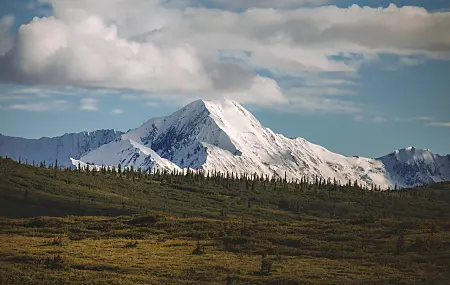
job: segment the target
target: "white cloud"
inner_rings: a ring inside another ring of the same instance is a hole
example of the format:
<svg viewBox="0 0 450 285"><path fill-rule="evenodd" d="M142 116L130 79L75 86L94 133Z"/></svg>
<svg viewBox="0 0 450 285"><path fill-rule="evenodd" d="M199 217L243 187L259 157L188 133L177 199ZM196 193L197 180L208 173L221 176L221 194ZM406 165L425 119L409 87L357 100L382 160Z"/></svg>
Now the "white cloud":
<svg viewBox="0 0 450 285"><path fill-rule="evenodd" d="M416 117L412 118L415 120L424 121L429 121L434 120L434 117L430 116L418 116L420 117Z"/></svg>
<svg viewBox="0 0 450 285"><path fill-rule="evenodd" d="M363 121L364 119L365 118L361 115L359 114L354 116L354 121L359 122Z"/></svg>
<svg viewBox="0 0 450 285"><path fill-rule="evenodd" d="M56 111L61 111L67 109L67 102L63 100L56 100L54 101L46 101L30 103L16 104L10 105L5 108L7 109L14 110L18 110L35 112Z"/></svg>
<svg viewBox="0 0 450 285"><path fill-rule="evenodd" d="M230 1L214 0L218 6L231 10L239 8L249 9L242 13L201 7L177 9L177 1L145 0L91 0L50 0L54 16L46 18L36 18L30 23L21 27L11 53L0 59L0 81L76 86L80 87L133 90L147 93L142 97L184 101L199 97L210 99L226 96L242 102L266 106L284 105L312 110L358 113L363 106L339 97L357 94L343 82L355 82L360 64L378 60L378 54L386 53L400 56L400 63L407 66L420 64L428 58L450 59L450 13L431 13L420 7L398 7L391 5L385 9L354 6L342 9L335 6L313 7L290 10L269 8L296 7L314 3L308 0L258 1ZM325 71L343 75L334 82L312 85L307 84ZM278 79L286 76L299 79L304 85L283 86ZM268 71L265 76L256 74L255 69Z"/></svg>
<svg viewBox="0 0 450 285"><path fill-rule="evenodd" d="M118 115L123 113L125 112L121 109L113 109L111 112L111 114Z"/></svg>
<svg viewBox="0 0 450 285"><path fill-rule="evenodd" d="M25 7L30 10L32 10L36 8L36 2L33 0L29 0L31 1L27 1L29 2L25 4Z"/></svg>
<svg viewBox="0 0 450 285"><path fill-rule="evenodd" d="M38 86L31 87L27 86L22 87L11 87L2 93L0 93L0 101L19 101L17 100L27 101L38 98L40 99L61 96L71 96L75 95L80 91L79 89L67 88L57 89Z"/></svg>
<svg viewBox="0 0 450 285"><path fill-rule="evenodd" d="M327 0L276 0L278 1L270 0L244 0L246 1L238 0L210 0L210 2L213 6L225 9L229 9L233 10L240 9L263 8L293 8L301 6L317 6L325 4L331 1Z"/></svg>
<svg viewBox="0 0 450 285"><path fill-rule="evenodd" d="M14 15L6 15L1 18L0 19L0 56L1 56L7 53L13 46L13 38L10 31L15 21L15 19Z"/></svg>
<svg viewBox="0 0 450 285"><path fill-rule="evenodd" d="M406 122L423 121L423 122L435 120L435 118L431 116L425 116L407 117L401 117L395 116L394 119L395 121L400 122Z"/></svg>
<svg viewBox="0 0 450 285"><path fill-rule="evenodd" d="M94 98L84 98L79 102L81 103L80 108L81 110L92 111L97 111L99 110L98 106L99 100Z"/></svg>
<svg viewBox="0 0 450 285"><path fill-rule="evenodd" d="M387 119L385 117L381 116L376 116L373 118L373 122L376 123L383 123L387 121Z"/></svg>
<svg viewBox="0 0 450 285"><path fill-rule="evenodd" d="M150 107L160 107L161 105L161 103L159 102L151 101L147 101L149 102L145 103L145 106Z"/></svg>
<svg viewBox="0 0 450 285"><path fill-rule="evenodd" d="M443 127L450 127L450 122L432 122L427 124L428 126Z"/></svg>

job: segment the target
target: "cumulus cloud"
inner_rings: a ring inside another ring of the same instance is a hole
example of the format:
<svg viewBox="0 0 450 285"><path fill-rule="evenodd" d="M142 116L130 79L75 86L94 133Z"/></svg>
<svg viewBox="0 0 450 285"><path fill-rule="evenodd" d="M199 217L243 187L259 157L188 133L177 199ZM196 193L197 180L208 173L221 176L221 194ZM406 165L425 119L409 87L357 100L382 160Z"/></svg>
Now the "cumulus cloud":
<svg viewBox="0 0 450 285"><path fill-rule="evenodd" d="M80 102L80 108L81 110L92 111L97 111L99 110L98 106L99 100L94 98L82 98Z"/></svg>
<svg viewBox="0 0 450 285"><path fill-rule="evenodd" d="M15 49L4 59L9 61L14 69L13 79L32 83L41 82L52 84L78 84L89 87L124 88L132 87L137 89L157 91L170 90L182 91L199 89L206 83L204 78L201 64L195 55L195 51L189 47L184 45L169 47L164 49L151 43L140 44L118 37L116 26L106 26L98 16L88 15L81 15L76 19L64 21L55 17L35 19L28 25L23 25L19 30Z"/></svg>
<svg viewBox="0 0 450 285"><path fill-rule="evenodd" d="M450 13L431 13L420 7L399 7L392 5L386 8L376 8L353 6L346 8L332 6L296 8L318 2L306 0L260 1L232 1L212 0L217 6L229 10L211 9L203 7L179 7L179 1L145 0L91 0L47 0L53 9L53 16L33 19L29 24L20 27L13 48L0 59L0 80L4 82L67 85L91 88L123 89L144 92L146 97L167 99L182 98L186 100L197 97L212 99L225 96L246 103L270 106L277 104L332 111L357 113L362 107L348 100L341 100L339 96L356 95L351 89L325 80L322 85L311 86L298 84L283 85L279 78L291 77L303 82L316 78L318 74L331 72L341 74L340 83L353 82L361 64L377 60L379 54L391 54L399 56L403 65L407 66L420 64L430 58L450 59ZM270 9L270 7L292 8L296 9ZM247 9L237 13L232 9Z"/></svg>

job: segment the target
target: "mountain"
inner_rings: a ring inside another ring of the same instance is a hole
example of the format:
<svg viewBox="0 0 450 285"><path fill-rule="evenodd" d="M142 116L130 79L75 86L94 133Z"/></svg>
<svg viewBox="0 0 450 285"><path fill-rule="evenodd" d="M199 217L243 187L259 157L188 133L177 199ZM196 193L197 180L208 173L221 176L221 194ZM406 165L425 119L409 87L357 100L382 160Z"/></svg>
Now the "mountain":
<svg viewBox="0 0 450 285"><path fill-rule="evenodd" d="M433 154L430 150L418 149L409 146L408 148L397 150L390 154L377 159L382 162L390 176L390 180L401 186L419 186L436 182L450 181L450 155L444 156Z"/></svg>
<svg viewBox="0 0 450 285"><path fill-rule="evenodd" d="M21 159L24 163L26 159L30 165L34 160L36 164L42 161L49 163L54 163L57 159L60 166L68 167L72 166L71 158L77 159L102 145L112 142L119 138L124 133L112 130L98 130L91 132L85 132L65 134L65 135L51 138L45 137L38 139L29 139L5 136L0 134L0 156L12 158L17 161Z"/></svg>
<svg viewBox="0 0 450 285"><path fill-rule="evenodd" d="M99 165L114 166L120 164L124 167L134 166L136 170L140 168L145 171L148 171L152 169L160 169L169 170L180 169L177 165L168 160L161 157L150 148L147 147L130 139L125 138L117 140L108 144L104 144L94 151L88 153L79 160L72 159L72 164L76 166L80 163L82 167L87 164L101 166Z"/></svg>
<svg viewBox="0 0 450 285"><path fill-rule="evenodd" d="M4 137L0 137L0 155L6 155L17 160L19 155L24 159L39 161L45 159L52 162L57 157L66 164L71 162L63 159L71 156L73 164L105 165L140 168L144 171L157 168L170 170L183 168L200 169L207 171L215 171L277 176L299 179L303 177L313 180L317 178L328 179L336 179L344 183L351 180L370 187L375 185L385 189L397 187L409 187L450 180L450 156L438 156L427 150L410 148L399 150L385 156L375 159L359 157L346 157L335 153L301 138L292 139L276 133L265 127L248 111L236 102L228 100L214 101L205 101L199 100L191 103L169 116L151 119L139 127L124 133L109 131L101 131L90 133L72 134L57 138L33 141L16 138L9 138L12 142L5 144Z"/></svg>
<svg viewBox="0 0 450 285"><path fill-rule="evenodd" d="M125 133L121 138L121 142L116 142L103 146L81 158L82 161L92 164L96 164L132 166L146 170L153 167L166 168L188 168L237 173L254 173L272 176L279 176L297 179L301 177L331 179L335 178L343 183L356 180L368 186L377 185L386 188L413 186L430 183L434 181L450 180L448 174L448 165L427 165L411 164L408 153L398 161L390 159L390 155L377 159L357 157L346 157L329 151L321 146L313 144L302 138L289 139L262 126L257 119L237 102L225 100L215 102L199 100L191 103L180 110L167 117L151 119L138 128ZM438 177L429 169L438 169L445 174ZM434 159L437 164L444 159ZM155 161L155 163L149 163L145 160ZM146 150L152 150L149 156Z"/></svg>

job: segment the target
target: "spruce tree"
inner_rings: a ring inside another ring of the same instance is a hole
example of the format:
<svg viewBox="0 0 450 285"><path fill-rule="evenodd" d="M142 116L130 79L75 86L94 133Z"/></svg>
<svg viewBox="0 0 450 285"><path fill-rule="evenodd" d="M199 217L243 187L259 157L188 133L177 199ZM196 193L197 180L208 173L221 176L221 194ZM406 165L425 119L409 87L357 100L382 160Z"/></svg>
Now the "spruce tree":
<svg viewBox="0 0 450 285"><path fill-rule="evenodd" d="M272 270L272 262L268 257L267 259L267 255L264 254L261 256L262 260L261 258L260 274L263 275L270 275Z"/></svg>
<svg viewBox="0 0 450 285"><path fill-rule="evenodd" d="M24 197L24 201L27 202L28 198L28 189L25 189Z"/></svg>
<svg viewBox="0 0 450 285"><path fill-rule="evenodd" d="M396 253L399 254L403 253L405 250L405 241L404 236L403 234L399 236L397 240L396 249Z"/></svg>

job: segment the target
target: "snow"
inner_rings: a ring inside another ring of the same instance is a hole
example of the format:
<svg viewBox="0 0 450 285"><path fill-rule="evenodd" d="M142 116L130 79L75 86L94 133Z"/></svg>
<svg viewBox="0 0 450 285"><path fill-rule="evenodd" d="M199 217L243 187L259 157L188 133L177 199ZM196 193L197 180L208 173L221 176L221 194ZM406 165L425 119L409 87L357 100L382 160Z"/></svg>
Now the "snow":
<svg viewBox="0 0 450 285"><path fill-rule="evenodd" d="M94 143L82 144L83 148L73 152L65 151L64 156L73 158L72 164L87 163L91 165L107 165L140 168L145 171L157 168L170 170L184 168L200 169L225 172L243 173L285 177L292 179L310 178L336 179L344 184L350 180L369 187L373 185L386 189L395 185L399 187L416 186L450 179L450 156L438 156L427 150L417 149L413 147L398 150L386 156L376 159L360 157L347 157L332 152L319 145L311 143L303 138L290 139L265 127L248 111L237 102L224 99L216 101L207 101L199 100L191 103L169 116L151 119L136 129L100 140L94 139ZM23 147L14 148L11 143L5 144L4 139L0 137L1 153L10 153L13 149L17 159L18 152L25 157L33 157L34 152L27 152L27 148ZM32 147L29 149L44 153L43 157L52 158L51 154L55 152L55 145Z"/></svg>
<svg viewBox="0 0 450 285"><path fill-rule="evenodd" d="M91 152L81 158L80 161L84 162L91 165L95 165L118 166L119 163L123 167L128 167L132 166L136 169L141 168L142 171L147 171L155 169L172 170L180 168L178 166L167 160L162 158L152 150L130 139L126 139L106 144Z"/></svg>
<svg viewBox="0 0 450 285"><path fill-rule="evenodd" d="M255 173L259 175L278 176L282 177L286 174L289 179L300 179L304 176L312 180L318 177L325 179L337 179L344 183L350 180L358 180L363 184L370 185L375 184L386 188L393 185L384 170L382 163L376 160L360 158L349 158L333 153L318 145L309 142L302 138L289 139L266 128L248 111L238 103L230 100L210 101L198 100L167 117L151 119L138 128L122 135L121 142L113 142L90 153L80 160L93 164L119 164L132 165L136 168L143 167L142 155L150 155L158 161L157 165L161 164L157 159L164 159L174 164L168 167L194 168L215 171L242 173ZM138 158L134 157L138 153Z"/></svg>
<svg viewBox="0 0 450 285"><path fill-rule="evenodd" d="M391 182L392 181L400 187L418 186L435 182L450 181L450 156L441 156L433 153L427 149L417 149L413 147L409 147L407 148L397 150L390 154L380 158L378 160L382 161L386 170L389 174Z"/></svg>
<svg viewBox="0 0 450 285"><path fill-rule="evenodd" d="M99 130L97 131L66 134L62 136L50 138L30 139L11 137L0 135L0 156L12 158L17 161L20 159L24 163L26 159L30 165L34 160L37 165L44 160L47 164L54 163L58 159L58 165L62 167L68 167L72 165L70 157L78 159L83 155L97 148L102 145L113 141L120 137L123 133L112 130Z"/></svg>

